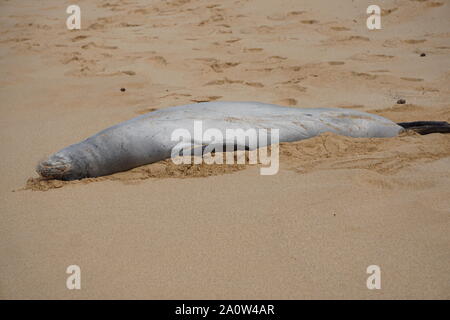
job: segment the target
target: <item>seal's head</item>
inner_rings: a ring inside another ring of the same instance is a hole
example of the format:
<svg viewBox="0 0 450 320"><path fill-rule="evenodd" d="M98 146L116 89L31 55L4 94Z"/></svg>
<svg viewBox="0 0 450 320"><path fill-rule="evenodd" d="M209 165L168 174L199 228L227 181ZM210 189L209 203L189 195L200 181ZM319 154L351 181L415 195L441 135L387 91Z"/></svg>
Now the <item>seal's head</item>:
<svg viewBox="0 0 450 320"><path fill-rule="evenodd" d="M37 173L42 177L46 179L71 180L80 179L86 177L86 173L80 165L70 157L66 155L56 153L45 160L39 163L36 168Z"/></svg>

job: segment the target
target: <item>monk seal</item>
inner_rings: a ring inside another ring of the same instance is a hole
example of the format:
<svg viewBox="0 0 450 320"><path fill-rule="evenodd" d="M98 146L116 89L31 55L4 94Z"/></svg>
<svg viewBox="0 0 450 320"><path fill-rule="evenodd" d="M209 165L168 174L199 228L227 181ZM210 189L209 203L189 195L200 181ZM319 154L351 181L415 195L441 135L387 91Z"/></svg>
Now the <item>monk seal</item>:
<svg viewBox="0 0 450 320"><path fill-rule="evenodd" d="M107 175L169 158L172 150L177 142L171 140L171 133L177 129L182 128L192 131L194 121L201 119L204 129L215 128L224 131L228 128L254 129L279 129L279 142L292 142L313 137L325 132L331 132L342 135L354 137L393 137L398 135L407 124L400 125L380 116L358 111L336 108L296 108L256 102L205 102L167 108L148 113L110 127L78 143L69 146L57 152L37 165L36 171L44 178L51 179L70 180ZM249 147L246 145L238 147Z"/></svg>

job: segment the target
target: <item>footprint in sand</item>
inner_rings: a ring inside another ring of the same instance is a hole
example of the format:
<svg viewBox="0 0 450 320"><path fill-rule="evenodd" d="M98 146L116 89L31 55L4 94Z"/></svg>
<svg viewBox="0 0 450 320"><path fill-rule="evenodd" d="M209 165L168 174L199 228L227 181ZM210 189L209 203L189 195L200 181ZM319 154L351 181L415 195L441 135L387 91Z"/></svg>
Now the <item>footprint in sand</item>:
<svg viewBox="0 0 450 320"><path fill-rule="evenodd" d="M284 105L288 106L292 106L297 105L297 100L293 98L285 98L287 99L283 99L275 101L276 104Z"/></svg>
<svg viewBox="0 0 450 320"><path fill-rule="evenodd" d="M193 102L201 103L202 102L208 102L217 100L223 97L221 96L208 96L204 97L198 97L190 100Z"/></svg>
<svg viewBox="0 0 450 320"><path fill-rule="evenodd" d="M265 60L265 61L269 63L275 63L280 62L287 59L286 57L278 56L271 56L269 57Z"/></svg>
<svg viewBox="0 0 450 320"><path fill-rule="evenodd" d="M283 14L272 14L274 15L267 16L268 21L269 20L278 21L282 21L286 19L286 16Z"/></svg>
<svg viewBox="0 0 450 320"><path fill-rule="evenodd" d="M239 80L231 80L227 78L223 78L225 79L215 80L211 81L205 84L206 86L215 85L235 84L238 83L240 84L244 82L245 81Z"/></svg>
<svg viewBox="0 0 450 320"><path fill-rule="evenodd" d="M394 56L382 54L371 54L363 53L359 53L350 57L351 60L362 61L374 62L381 61L379 62L389 60L395 58Z"/></svg>
<svg viewBox="0 0 450 320"><path fill-rule="evenodd" d="M211 5L207 5L206 8L211 9L216 8L221 6L221 4L213 4Z"/></svg>
<svg viewBox="0 0 450 320"><path fill-rule="evenodd" d="M301 23L306 24L317 24L319 21L311 19L312 20L302 20Z"/></svg>
<svg viewBox="0 0 450 320"><path fill-rule="evenodd" d="M377 76L375 75L373 75L366 73L352 72L352 75L358 77L362 78L366 80L373 80L377 78Z"/></svg>
<svg viewBox="0 0 450 320"><path fill-rule="evenodd" d="M144 114L158 110L157 108L146 108L144 109L143 109L135 111L136 114Z"/></svg>
<svg viewBox="0 0 450 320"><path fill-rule="evenodd" d="M230 34L234 33L230 30L222 30L224 29L220 30L217 32L220 34Z"/></svg>
<svg viewBox="0 0 450 320"><path fill-rule="evenodd" d="M424 81L424 79L418 78L403 77L399 78L406 81L419 82Z"/></svg>
<svg viewBox="0 0 450 320"><path fill-rule="evenodd" d="M307 78L308 77L302 76L304 77L298 77L285 81L278 83L284 85L293 84L297 84L301 82Z"/></svg>
<svg viewBox="0 0 450 320"><path fill-rule="evenodd" d="M292 11L287 14L290 16L295 16L300 15L305 13L305 11Z"/></svg>
<svg viewBox="0 0 450 320"><path fill-rule="evenodd" d="M72 62L77 62L81 63L86 62L86 60L81 58L77 56L73 56L62 60L63 65L64 64L68 64Z"/></svg>
<svg viewBox="0 0 450 320"><path fill-rule="evenodd" d="M338 65L343 65L346 63L342 61L329 61L328 64L331 65L335 66Z"/></svg>
<svg viewBox="0 0 450 320"><path fill-rule="evenodd" d="M264 72L270 72L275 68L245 68L244 71L249 71Z"/></svg>
<svg viewBox="0 0 450 320"><path fill-rule="evenodd" d="M231 80L227 78L223 78L225 79L215 80L211 81L205 84L205 85L209 86L212 85L216 85L235 84L244 84L248 86L259 88L265 87L264 86L262 83L258 82L248 82L250 81L245 82L242 80Z"/></svg>
<svg viewBox="0 0 450 320"><path fill-rule="evenodd" d="M371 40L367 37L359 36L350 36L341 40L342 41L369 41Z"/></svg>
<svg viewBox="0 0 450 320"><path fill-rule="evenodd" d="M138 24L132 24L125 22L123 22L119 24L119 27L127 27L125 28L132 27L137 27L142 25Z"/></svg>
<svg viewBox="0 0 450 320"><path fill-rule="evenodd" d="M77 36L71 39L72 42L74 42L78 41L83 40L89 37L89 36L84 35L81 35Z"/></svg>
<svg viewBox="0 0 450 320"><path fill-rule="evenodd" d="M164 96L161 96L160 99L171 97L173 97L177 99L180 98L189 97L193 96L191 94L183 93L171 93ZM168 91L167 89L166 91Z"/></svg>
<svg viewBox="0 0 450 320"><path fill-rule="evenodd" d="M234 38L232 39L227 40L224 42L228 43L232 43L237 42L243 39L239 38Z"/></svg>
<svg viewBox="0 0 450 320"><path fill-rule="evenodd" d="M180 6L182 6L191 2L191 0L175 0L167 3L171 6L177 7Z"/></svg>
<svg viewBox="0 0 450 320"><path fill-rule="evenodd" d="M268 16L267 17L268 20L278 21L282 21L290 17L297 16L301 14L305 13L305 11L293 11L286 14L280 14L282 13L275 14Z"/></svg>
<svg viewBox="0 0 450 320"><path fill-rule="evenodd" d="M96 30L105 28L106 25L110 25L114 23L115 23L116 19L115 17L105 17L101 18L98 18L97 21L89 26L88 29L91 29Z"/></svg>
<svg viewBox="0 0 450 320"><path fill-rule="evenodd" d="M298 71L302 70L303 67L301 66L290 66L292 67L288 67L288 69L293 71L298 72Z"/></svg>
<svg viewBox="0 0 450 320"><path fill-rule="evenodd" d="M259 88L261 88L265 86L262 83L258 82L246 82L244 83L248 86Z"/></svg>
<svg viewBox="0 0 450 320"><path fill-rule="evenodd" d="M155 63L159 65L167 65L167 62L165 58L161 56L156 56L148 58L148 60Z"/></svg>
<svg viewBox="0 0 450 320"><path fill-rule="evenodd" d="M218 73L222 73L224 70L225 69L234 67L240 64L239 62L230 62L220 63L216 62L210 65L210 66L214 71Z"/></svg>
<svg viewBox="0 0 450 320"><path fill-rule="evenodd" d="M103 29L104 27L104 25L99 23L94 23L92 24L86 29L91 30L96 30Z"/></svg>
<svg viewBox="0 0 450 320"><path fill-rule="evenodd" d="M444 5L444 3L438 2L430 2L432 3L427 3L427 5L425 6L433 8L435 7L439 7L443 5Z"/></svg>
<svg viewBox="0 0 450 320"><path fill-rule="evenodd" d="M153 12L152 11L151 9L145 9L141 8L143 9L137 9L133 11L133 13L147 15Z"/></svg>
<svg viewBox="0 0 450 320"><path fill-rule="evenodd" d="M360 105L356 104L354 105L342 105L338 106L338 108L353 109L359 109L364 108L364 105Z"/></svg>
<svg viewBox="0 0 450 320"><path fill-rule="evenodd" d="M244 51L245 52L254 53L258 52L262 52L264 50L261 48L244 48L243 52Z"/></svg>
<svg viewBox="0 0 450 320"><path fill-rule="evenodd" d="M349 31L350 29L345 27L339 26L334 26L336 27L331 27L332 30L337 31Z"/></svg>
<svg viewBox="0 0 450 320"><path fill-rule="evenodd" d="M414 39L408 39L410 40L405 40L402 42L409 44L416 44L423 43L427 40L425 39L416 40Z"/></svg>
<svg viewBox="0 0 450 320"><path fill-rule="evenodd" d="M298 92L303 93L307 91L309 89L306 87L302 86L298 84L301 81L297 79L293 79L280 83L276 83L275 85L275 89L281 88L285 89L294 90Z"/></svg>
<svg viewBox="0 0 450 320"><path fill-rule="evenodd" d="M216 22L224 21L225 20L223 16L219 14L216 14L207 19L202 21L199 24L198 22L198 26L204 26L211 23Z"/></svg>
<svg viewBox="0 0 450 320"><path fill-rule="evenodd" d="M396 8L388 9L382 9L381 15L384 16L386 16L398 10L397 6Z"/></svg>
<svg viewBox="0 0 450 320"><path fill-rule="evenodd" d="M256 28L257 33L261 34L265 34L272 33L274 30L274 28L266 25L263 25Z"/></svg>
<svg viewBox="0 0 450 320"><path fill-rule="evenodd" d="M207 63L209 64L214 63L218 63L218 60L214 58L194 58L194 60Z"/></svg>
<svg viewBox="0 0 450 320"><path fill-rule="evenodd" d="M420 86L422 87L418 87L414 88L414 90L419 91L423 93L428 93L428 92L432 93L436 93L441 91L440 90L435 88L427 87Z"/></svg>
<svg viewBox="0 0 450 320"><path fill-rule="evenodd" d="M370 110L367 112L372 113L378 114L380 115L389 117L389 113L406 112L420 111L425 109L426 108L417 105L411 104L396 104L389 108L377 109Z"/></svg>
<svg viewBox="0 0 450 320"><path fill-rule="evenodd" d="M119 3L111 3L107 2L107 3L96 6L99 8L115 8L119 6Z"/></svg>
<svg viewBox="0 0 450 320"><path fill-rule="evenodd" d="M85 49L96 48L112 50L117 49L119 48L117 46L113 46L99 45L94 42L89 42L89 43L82 46L81 47L81 48L87 50Z"/></svg>
<svg viewBox="0 0 450 320"><path fill-rule="evenodd" d="M430 180L429 181L425 180L415 181L411 180L409 181L404 178L398 179L391 178L391 180L387 180L385 177L380 179L374 178L368 179L364 182L373 185L381 189L395 190L399 190L400 188L408 190L425 190L433 187L437 184L434 181ZM405 164L411 162L406 158L402 159L401 158L401 162L405 162ZM398 168L397 166L396 169L400 169L406 165L402 164L398 164Z"/></svg>

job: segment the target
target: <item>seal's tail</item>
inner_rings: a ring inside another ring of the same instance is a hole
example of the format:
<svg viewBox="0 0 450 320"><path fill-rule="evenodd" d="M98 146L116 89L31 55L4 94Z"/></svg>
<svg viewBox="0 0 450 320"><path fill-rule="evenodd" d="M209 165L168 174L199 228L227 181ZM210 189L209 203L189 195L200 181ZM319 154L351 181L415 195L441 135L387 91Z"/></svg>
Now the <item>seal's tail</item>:
<svg viewBox="0 0 450 320"><path fill-rule="evenodd" d="M422 135L424 135L432 133L450 133L450 125L448 122L442 121L417 121L413 122L406 122L396 123L400 126L407 130L411 130L416 132Z"/></svg>

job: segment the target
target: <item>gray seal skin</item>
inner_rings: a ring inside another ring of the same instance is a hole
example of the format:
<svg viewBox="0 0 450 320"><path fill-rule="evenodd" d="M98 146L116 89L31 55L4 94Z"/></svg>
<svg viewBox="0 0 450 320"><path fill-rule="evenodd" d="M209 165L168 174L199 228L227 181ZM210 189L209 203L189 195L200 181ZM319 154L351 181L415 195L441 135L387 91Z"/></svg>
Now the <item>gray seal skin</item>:
<svg viewBox="0 0 450 320"><path fill-rule="evenodd" d="M336 108L294 108L256 102L206 102L167 108L148 113L110 127L94 135L79 143L71 145L55 153L46 160L39 163L36 170L42 177L52 179L70 180L107 175L170 158L172 149L180 141L171 141L171 134L176 129L183 128L188 130L193 138L194 120L202 120L203 132L209 128L219 129L225 138L225 129L279 129L279 142L289 142L310 138L325 132L329 132L352 137L396 137L404 128L383 117L358 111ZM246 148L249 146L234 146L238 148Z"/></svg>

